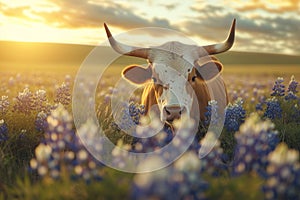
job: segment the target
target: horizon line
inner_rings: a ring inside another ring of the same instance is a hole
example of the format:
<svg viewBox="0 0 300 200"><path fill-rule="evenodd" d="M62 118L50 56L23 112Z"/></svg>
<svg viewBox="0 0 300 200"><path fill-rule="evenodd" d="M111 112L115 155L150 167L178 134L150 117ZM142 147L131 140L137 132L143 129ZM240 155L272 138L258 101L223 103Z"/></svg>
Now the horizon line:
<svg viewBox="0 0 300 200"><path fill-rule="evenodd" d="M79 43L61 42L41 41L31 41L13 40L1 40L0 38L0 42L20 43L25 43L30 44L28 43L37 44L49 44L66 45L75 45L82 46L95 47L99 46L106 47L110 47L110 45L99 45L84 43ZM248 53L265 54L280 55L297 57L300 57L300 54L291 54L279 53L260 51L254 51L236 50L230 50L226 52ZM225 52L221 54L227 53Z"/></svg>

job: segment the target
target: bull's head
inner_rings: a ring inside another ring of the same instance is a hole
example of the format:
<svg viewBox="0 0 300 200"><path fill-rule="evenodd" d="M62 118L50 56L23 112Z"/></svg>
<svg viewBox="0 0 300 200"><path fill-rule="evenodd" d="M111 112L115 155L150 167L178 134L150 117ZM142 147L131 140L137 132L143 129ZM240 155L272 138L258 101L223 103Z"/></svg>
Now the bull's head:
<svg viewBox="0 0 300 200"><path fill-rule="evenodd" d="M124 78L136 84L141 84L150 83L144 91L143 98L146 105L146 112L151 104L157 104L159 108L162 121L171 121L176 118L179 118L182 112L190 113L191 103L193 101L191 88L196 93L200 106L206 106L209 95L206 88L203 83L217 76L222 71L222 64L211 55L221 53L230 49L233 45L235 32L235 19L234 19L227 39L222 43L204 46L189 45L178 42L168 42L160 46L145 48L130 46L120 43L114 39L106 24L104 24L109 41L114 50L121 54L148 59L148 67L136 66L129 66L124 69L122 73ZM153 97L154 100L148 99Z"/></svg>

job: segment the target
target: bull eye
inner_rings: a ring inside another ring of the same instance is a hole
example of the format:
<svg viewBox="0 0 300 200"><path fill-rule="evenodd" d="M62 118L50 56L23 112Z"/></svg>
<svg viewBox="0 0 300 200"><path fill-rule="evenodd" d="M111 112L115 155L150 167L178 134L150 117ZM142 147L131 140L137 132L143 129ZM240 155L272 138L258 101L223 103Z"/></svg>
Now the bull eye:
<svg viewBox="0 0 300 200"><path fill-rule="evenodd" d="M164 90L168 90L170 88L170 84L163 84L162 87Z"/></svg>
<svg viewBox="0 0 300 200"><path fill-rule="evenodd" d="M152 80L155 84L157 81L158 80L154 77L152 77Z"/></svg>
<svg viewBox="0 0 300 200"><path fill-rule="evenodd" d="M193 81L191 82L195 82L195 81L197 77L198 76L194 75L191 80Z"/></svg>

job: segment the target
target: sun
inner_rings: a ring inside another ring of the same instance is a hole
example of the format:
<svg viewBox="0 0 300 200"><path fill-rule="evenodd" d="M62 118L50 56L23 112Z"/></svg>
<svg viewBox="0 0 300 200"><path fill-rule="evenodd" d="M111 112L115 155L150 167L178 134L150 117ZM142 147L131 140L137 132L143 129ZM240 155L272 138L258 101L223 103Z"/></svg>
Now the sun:
<svg viewBox="0 0 300 200"><path fill-rule="evenodd" d="M85 37L82 36L91 35L91 36L95 35L99 37L100 30L91 29L87 28L77 29L72 29L60 27L58 24L53 23L51 19L46 19L39 15L41 13L50 13L58 11L61 8L52 2L48 1L28 0L30 1L16 0L12 1L3 3L0 1L2 12L0 12L0 40L34 42L76 43L95 44L95 38Z"/></svg>

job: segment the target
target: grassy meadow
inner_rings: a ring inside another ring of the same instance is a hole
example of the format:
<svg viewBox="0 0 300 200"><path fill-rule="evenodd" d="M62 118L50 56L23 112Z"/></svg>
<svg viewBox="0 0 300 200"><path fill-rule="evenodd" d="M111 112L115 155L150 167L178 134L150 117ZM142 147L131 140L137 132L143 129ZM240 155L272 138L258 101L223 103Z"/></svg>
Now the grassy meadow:
<svg viewBox="0 0 300 200"><path fill-rule="evenodd" d="M81 64L92 49L92 46L56 44L1 42L0 43L0 61L0 199L154 199L162 199L174 195L179 199L299 199L300 187L300 166L299 161L300 139L300 107L299 92L294 91L295 98L287 99L291 77L294 76L296 82L300 80L300 56L295 56L237 52L230 52L217 56L224 65L223 75L231 103L228 107L228 123L225 119L225 126L218 143L209 156L202 159L198 158L199 145L203 145L199 140L184 156L168 167L157 172L141 174L131 174L112 169L100 163L87 151L76 135L76 131L72 119L72 90L76 76ZM95 97L95 108L99 122L105 130L105 134L114 142L129 148L133 140L113 124L113 120L110 111L110 99L114 85L121 77L121 72L124 67L131 64L144 64L145 60L122 56L113 62L105 71L98 85ZM115 154L116 163L126 162L126 155ZM139 113L139 94L131 98L135 102L134 109ZM87 94L87 101L90 94L89 86L83 84L82 92ZM93 124L86 124L85 131L93 133ZM140 119L138 114L129 113L128 117ZM106 52L111 51L110 47L100 47ZM117 141L122 138L126 144ZM280 93L284 84L284 94ZM275 85L280 89L272 89ZM283 81L276 77L283 77Z"/></svg>

